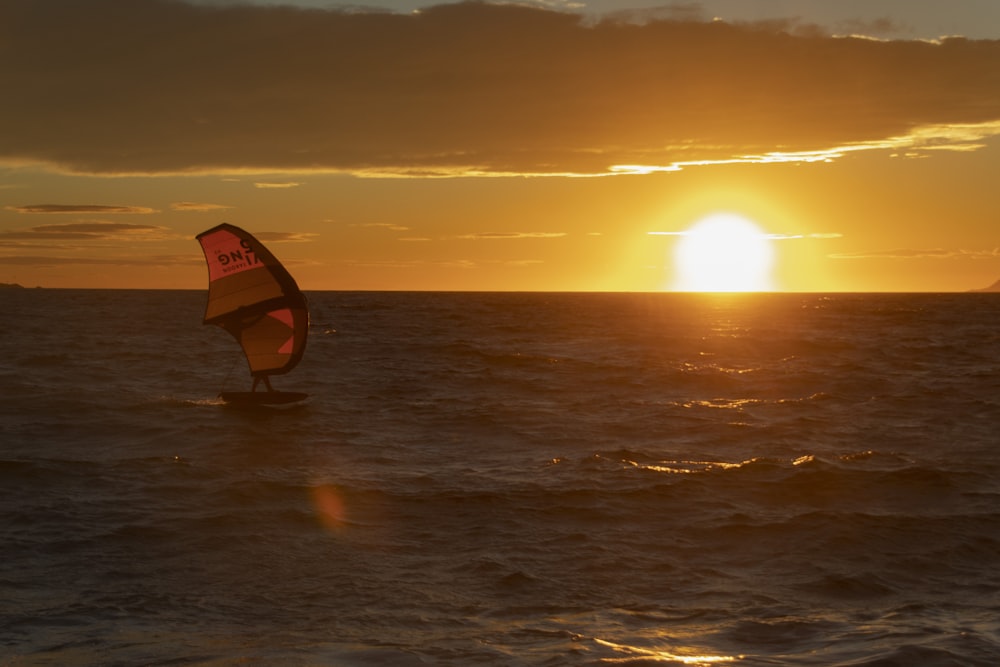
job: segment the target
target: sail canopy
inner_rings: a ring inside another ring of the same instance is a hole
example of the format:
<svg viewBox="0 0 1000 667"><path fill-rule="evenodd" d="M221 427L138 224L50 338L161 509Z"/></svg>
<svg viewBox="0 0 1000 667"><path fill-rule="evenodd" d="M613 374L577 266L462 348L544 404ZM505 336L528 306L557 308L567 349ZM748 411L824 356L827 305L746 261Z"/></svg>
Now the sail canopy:
<svg viewBox="0 0 1000 667"><path fill-rule="evenodd" d="M251 234L235 226L225 223L197 235L207 262L209 275L209 291L204 323L218 325L230 332L242 346L252 375L286 374L299 363L305 349L308 327L308 310L307 301L292 277L272 253Z"/></svg>

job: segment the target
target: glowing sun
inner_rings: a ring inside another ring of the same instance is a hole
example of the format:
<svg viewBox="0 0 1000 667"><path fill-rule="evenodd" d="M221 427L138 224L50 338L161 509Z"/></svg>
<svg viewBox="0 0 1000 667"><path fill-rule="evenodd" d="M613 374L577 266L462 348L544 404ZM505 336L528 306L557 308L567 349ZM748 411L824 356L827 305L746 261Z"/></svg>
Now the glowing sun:
<svg viewBox="0 0 1000 667"><path fill-rule="evenodd" d="M741 216L730 214L716 214L703 219L681 235L675 251L676 268L678 277L676 287L677 291L723 292L767 291L771 289L771 268L773 256L770 238L754 224Z"/></svg>

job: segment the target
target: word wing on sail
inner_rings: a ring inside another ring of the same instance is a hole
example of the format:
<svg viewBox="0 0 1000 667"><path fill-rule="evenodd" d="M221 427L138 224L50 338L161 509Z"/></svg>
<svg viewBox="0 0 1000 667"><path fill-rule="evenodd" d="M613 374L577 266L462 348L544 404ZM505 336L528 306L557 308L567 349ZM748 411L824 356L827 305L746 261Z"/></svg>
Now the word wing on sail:
<svg viewBox="0 0 1000 667"><path fill-rule="evenodd" d="M221 224L196 236L205 255L209 273L209 291L204 323L218 325L230 332L242 346L252 375L286 374L299 363L304 352L308 329L308 308L306 300L293 278L272 253L248 232L230 224Z"/></svg>

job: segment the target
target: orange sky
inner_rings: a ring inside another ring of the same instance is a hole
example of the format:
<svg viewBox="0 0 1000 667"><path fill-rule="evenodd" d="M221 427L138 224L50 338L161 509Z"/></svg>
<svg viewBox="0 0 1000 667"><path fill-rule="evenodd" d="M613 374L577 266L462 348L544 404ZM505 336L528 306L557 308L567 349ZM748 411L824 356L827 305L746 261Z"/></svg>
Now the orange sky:
<svg viewBox="0 0 1000 667"><path fill-rule="evenodd" d="M287 264L304 289L654 290L675 284L673 249L681 233L706 216L723 210L749 218L773 239L775 288L806 291L957 291L986 286L1000 277L1000 44L985 39L885 40L837 36L804 21L600 20L565 11L466 3L426 8L417 13L350 12L267 6L207 6L155 0L40 0L30 3L0 2L0 79L7 94L0 108L0 144L0 281L55 287L203 288L207 276L194 234L225 220L254 232Z"/></svg>

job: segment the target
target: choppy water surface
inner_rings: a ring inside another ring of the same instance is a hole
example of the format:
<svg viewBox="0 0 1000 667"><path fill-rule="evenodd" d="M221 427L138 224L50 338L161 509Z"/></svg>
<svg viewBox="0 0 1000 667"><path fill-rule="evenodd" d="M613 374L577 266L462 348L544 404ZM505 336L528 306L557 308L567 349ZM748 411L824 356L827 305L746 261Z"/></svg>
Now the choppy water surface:
<svg viewBox="0 0 1000 667"><path fill-rule="evenodd" d="M218 403L217 391L249 386L245 365L228 333L199 325L205 296L197 292L5 290L0 299L9 321L0 343L0 599L0 665L271 664L296 665L588 665L611 664L874 665L993 665L1000 661L1000 299L995 295L732 295L313 293L311 342L302 365L275 385L312 394L306 404L278 410L238 410Z"/></svg>

